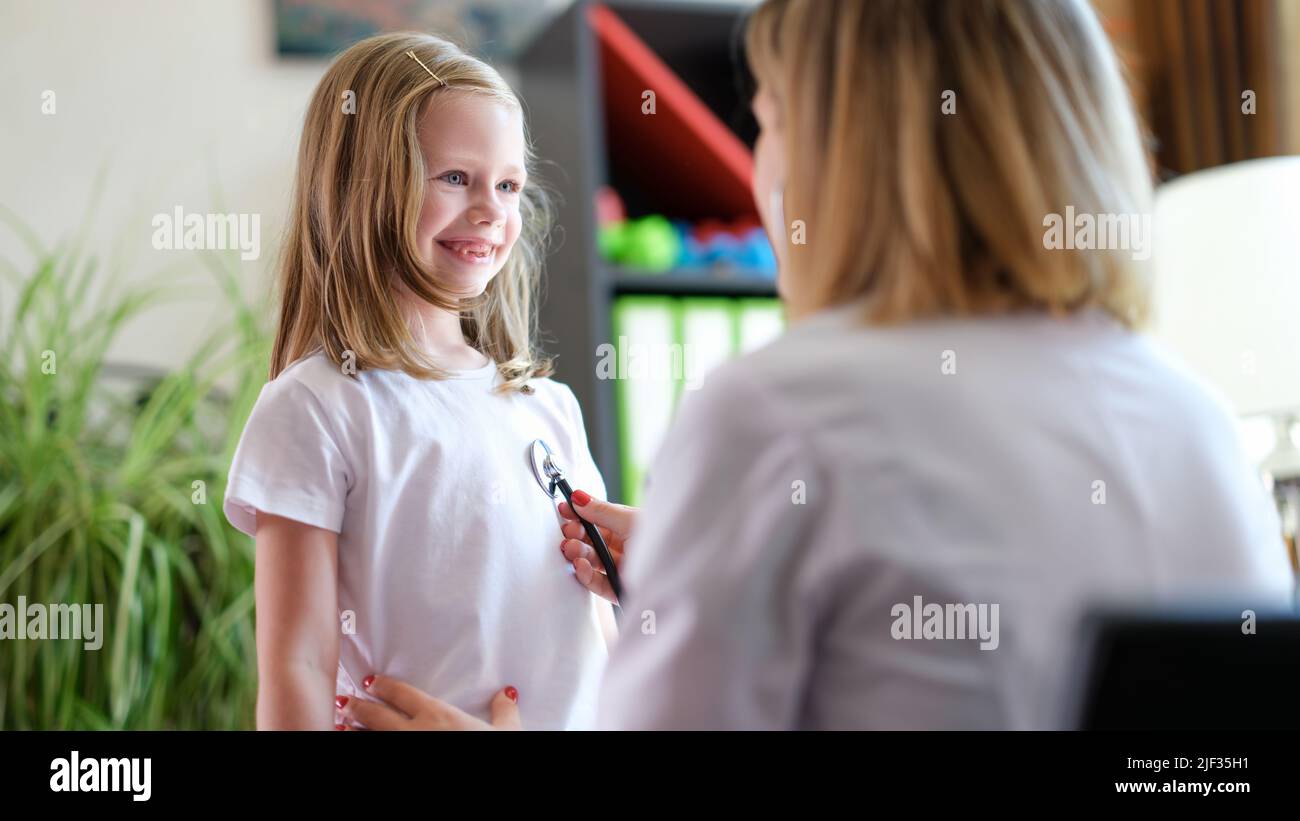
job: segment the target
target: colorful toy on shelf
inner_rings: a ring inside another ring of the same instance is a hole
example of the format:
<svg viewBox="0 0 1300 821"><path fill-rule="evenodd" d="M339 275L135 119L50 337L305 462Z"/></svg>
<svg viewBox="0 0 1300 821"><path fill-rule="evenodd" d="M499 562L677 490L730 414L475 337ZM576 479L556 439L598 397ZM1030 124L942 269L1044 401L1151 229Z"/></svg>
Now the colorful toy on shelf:
<svg viewBox="0 0 1300 821"><path fill-rule="evenodd" d="M628 267L651 272L664 272L676 267L681 252L681 241L675 227L664 217L657 214L640 218L612 223L598 229L598 244L602 255L605 259Z"/></svg>
<svg viewBox="0 0 1300 821"><path fill-rule="evenodd" d="M604 187L596 194L597 240L600 254L606 261L642 271L658 273L678 269L726 269L747 277L775 278L777 264L772 248L762 227L753 218L744 218L728 223L717 220L706 220L694 225L681 221L671 222L660 214L627 220L621 198L612 188Z"/></svg>
<svg viewBox="0 0 1300 821"><path fill-rule="evenodd" d="M743 275L773 277L776 271L776 260L765 231L752 220L741 220L728 225L714 221L706 221L693 228L684 223L676 223L682 238L683 252L678 264L682 267L704 268L717 267L735 269Z"/></svg>

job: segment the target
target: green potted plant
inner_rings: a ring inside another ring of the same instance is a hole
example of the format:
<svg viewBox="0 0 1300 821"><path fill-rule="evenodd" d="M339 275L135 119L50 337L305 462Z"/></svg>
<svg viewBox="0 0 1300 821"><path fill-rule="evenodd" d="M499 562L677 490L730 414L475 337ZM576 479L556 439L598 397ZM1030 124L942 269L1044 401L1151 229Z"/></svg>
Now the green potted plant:
<svg viewBox="0 0 1300 821"><path fill-rule="evenodd" d="M119 381L104 357L121 329L153 308L184 297L184 287L173 270L140 286L122 285L120 264L105 265L85 252L85 236L48 249L12 213L0 212L34 258L27 272L0 258L0 270L15 298L0 314L4 354L0 359L0 603L102 604L101 646L68 639L0 639L0 729L230 729L252 727L256 692L252 542L229 525L220 511L228 465L244 421L265 379L268 345L263 322L240 294L237 252L197 252L181 257L183 266L204 270L222 286L224 321L180 368L150 378Z"/></svg>

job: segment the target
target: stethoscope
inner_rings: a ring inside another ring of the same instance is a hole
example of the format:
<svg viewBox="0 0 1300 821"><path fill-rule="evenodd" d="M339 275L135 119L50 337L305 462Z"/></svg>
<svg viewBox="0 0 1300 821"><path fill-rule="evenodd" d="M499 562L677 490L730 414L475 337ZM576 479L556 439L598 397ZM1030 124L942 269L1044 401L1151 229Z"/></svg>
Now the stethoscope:
<svg viewBox="0 0 1300 821"><path fill-rule="evenodd" d="M553 453L543 440L535 438L530 446L530 464L535 478L541 488L554 500L557 488L582 524L606 573L607 579L617 600L622 601L623 592L616 564L597 527L580 516L577 512L572 499L572 489ZM621 617L621 609L616 602L614 608L615 617Z"/></svg>

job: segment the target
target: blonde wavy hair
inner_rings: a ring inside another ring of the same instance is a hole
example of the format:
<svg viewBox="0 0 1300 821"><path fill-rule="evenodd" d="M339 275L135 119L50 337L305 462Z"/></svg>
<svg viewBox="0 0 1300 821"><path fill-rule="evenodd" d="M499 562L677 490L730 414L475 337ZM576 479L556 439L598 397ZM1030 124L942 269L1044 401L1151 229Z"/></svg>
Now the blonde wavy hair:
<svg viewBox="0 0 1300 821"><path fill-rule="evenodd" d="M440 379L448 375L416 345L393 288L397 277L415 296L444 309L459 312L467 342L496 362L504 381L499 391L527 390L527 380L551 374L551 363L535 349L537 295L552 215L547 196L531 172L535 157L527 149L530 180L521 195L521 231L506 263L480 296L463 302L441 287L432 268L423 261L414 240L427 177L416 129L428 101L446 94L480 94L520 109L519 100L495 69L441 38L416 32L372 36L353 45L335 59L316 88L307 111L299 151L296 184L278 271L279 321L270 364L271 380L301 357L321 349L341 369L348 353L356 371L371 369L400 370L420 379ZM347 100L353 100L355 113L344 112Z"/></svg>
<svg viewBox="0 0 1300 821"><path fill-rule="evenodd" d="M1062 314L1097 305L1131 328L1146 323L1150 311L1149 274L1123 251L1048 250L1044 246L1044 219L1072 207L1091 214L1150 214L1152 176L1134 108L1112 47L1086 0L767 0L748 20L746 53L756 78L773 93L786 144L785 217L805 220L806 243L788 246L789 311L795 317L837 304L863 300L869 322L892 323L932 315L973 314L1029 308ZM957 112L945 115L940 108L948 89Z"/></svg>

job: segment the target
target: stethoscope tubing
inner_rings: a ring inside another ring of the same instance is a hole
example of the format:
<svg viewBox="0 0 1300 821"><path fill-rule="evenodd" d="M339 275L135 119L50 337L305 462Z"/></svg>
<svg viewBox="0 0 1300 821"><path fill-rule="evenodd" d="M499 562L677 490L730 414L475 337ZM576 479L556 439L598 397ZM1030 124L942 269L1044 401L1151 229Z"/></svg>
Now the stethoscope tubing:
<svg viewBox="0 0 1300 821"><path fill-rule="evenodd" d="M561 475L554 479L555 485L559 488L574 514L582 524L605 571L608 581L617 601L614 605L615 616L621 618L621 606L617 603L622 601L623 595L623 590L616 563L597 527L578 514L572 498L573 491L566 479Z"/></svg>

